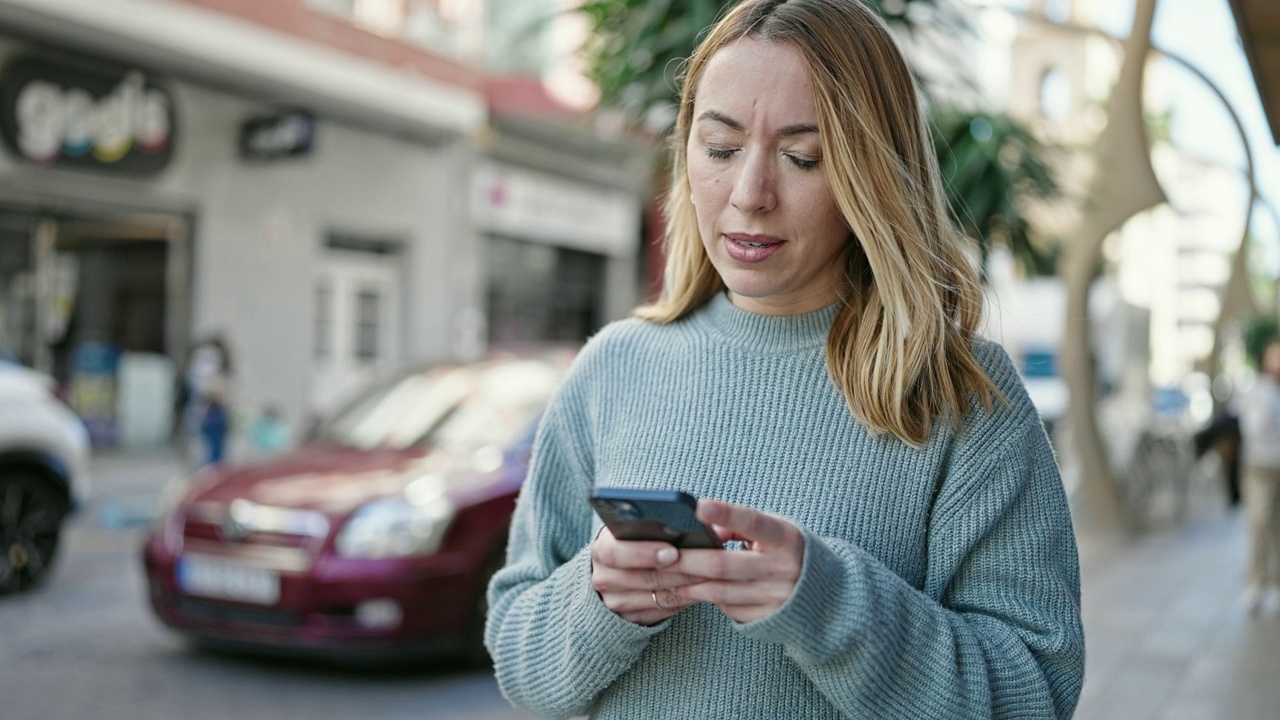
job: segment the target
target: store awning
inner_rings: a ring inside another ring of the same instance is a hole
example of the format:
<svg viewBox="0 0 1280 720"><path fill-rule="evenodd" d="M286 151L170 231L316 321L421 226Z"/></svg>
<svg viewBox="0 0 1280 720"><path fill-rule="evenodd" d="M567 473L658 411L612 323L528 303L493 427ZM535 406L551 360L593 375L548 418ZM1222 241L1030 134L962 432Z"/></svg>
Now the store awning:
<svg viewBox="0 0 1280 720"><path fill-rule="evenodd" d="M1280 145L1280 3L1275 0L1230 0L1245 53L1252 70L1259 95L1275 141Z"/></svg>
<svg viewBox="0 0 1280 720"><path fill-rule="evenodd" d="M233 16L182 3L153 0L0 0L0 25L21 36L60 42L164 69L172 74L285 103L297 104L366 124L380 125L406 135L430 138L472 134L487 126L487 110L482 89L453 85L246 22Z"/></svg>

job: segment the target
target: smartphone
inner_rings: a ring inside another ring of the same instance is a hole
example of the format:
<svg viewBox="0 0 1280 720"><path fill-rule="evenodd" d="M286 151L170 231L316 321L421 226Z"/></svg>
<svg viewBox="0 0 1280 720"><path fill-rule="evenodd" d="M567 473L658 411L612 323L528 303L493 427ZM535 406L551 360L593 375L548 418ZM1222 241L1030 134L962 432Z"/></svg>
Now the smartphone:
<svg viewBox="0 0 1280 720"><path fill-rule="evenodd" d="M590 503L614 536L621 540L665 541L681 548L721 548L722 544L715 532L696 518L697 499L683 492L616 488L597 488L590 494Z"/></svg>

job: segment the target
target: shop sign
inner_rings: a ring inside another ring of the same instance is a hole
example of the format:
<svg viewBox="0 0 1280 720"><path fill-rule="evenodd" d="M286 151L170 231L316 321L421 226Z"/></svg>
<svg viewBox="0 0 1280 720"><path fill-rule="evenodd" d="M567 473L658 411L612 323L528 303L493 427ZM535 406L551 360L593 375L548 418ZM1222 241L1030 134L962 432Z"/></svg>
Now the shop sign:
<svg viewBox="0 0 1280 720"><path fill-rule="evenodd" d="M315 128L315 115L304 111L292 111L273 115L246 120L241 127L239 146L241 158L251 160L269 160L308 155L312 150Z"/></svg>
<svg viewBox="0 0 1280 720"><path fill-rule="evenodd" d="M640 204L635 194L620 189L591 184L526 168L495 162L482 162L473 170L472 195L473 220L482 231L608 255L626 257L636 252L640 227Z"/></svg>
<svg viewBox="0 0 1280 720"><path fill-rule="evenodd" d="M9 150L26 162L42 166L101 170L150 175L164 168L170 159L175 131L174 99L154 78L140 70L93 62L30 55L17 57L7 65L0 80L0 134Z"/></svg>

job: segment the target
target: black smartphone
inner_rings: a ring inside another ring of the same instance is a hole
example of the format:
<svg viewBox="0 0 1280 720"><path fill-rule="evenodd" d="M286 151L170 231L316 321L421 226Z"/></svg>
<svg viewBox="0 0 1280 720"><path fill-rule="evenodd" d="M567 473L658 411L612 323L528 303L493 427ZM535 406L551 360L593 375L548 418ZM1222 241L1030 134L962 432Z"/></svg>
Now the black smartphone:
<svg viewBox="0 0 1280 720"><path fill-rule="evenodd" d="M696 518L697 499L683 492L632 489L626 488L597 488L591 493L590 503L614 536L621 540L665 541L681 548L721 548L722 544L714 531Z"/></svg>

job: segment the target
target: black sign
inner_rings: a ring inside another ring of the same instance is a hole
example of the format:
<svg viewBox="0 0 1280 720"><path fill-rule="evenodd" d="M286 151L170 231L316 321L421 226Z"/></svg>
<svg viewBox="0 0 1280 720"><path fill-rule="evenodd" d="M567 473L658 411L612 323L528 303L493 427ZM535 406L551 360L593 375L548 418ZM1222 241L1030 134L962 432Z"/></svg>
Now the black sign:
<svg viewBox="0 0 1280 720"><path fill-rule="evenodd" d="M272 116L253 118L245 121L241 128L239 144L241 158L253 160L267 160L307 155L312 151L315 129L315 115L304 111L291 111Z"/></svg>
<svg viewBox="0 0 1280 720"><path fill-rule="evenodd" d="M141 70L95 61L29 55L16 57L6 66L0 79L0 132L8 149L23 161L43 166L101 170L144 175L156 173L168 164L174 142L176 120L173 98L154 78Z"/></svg>

